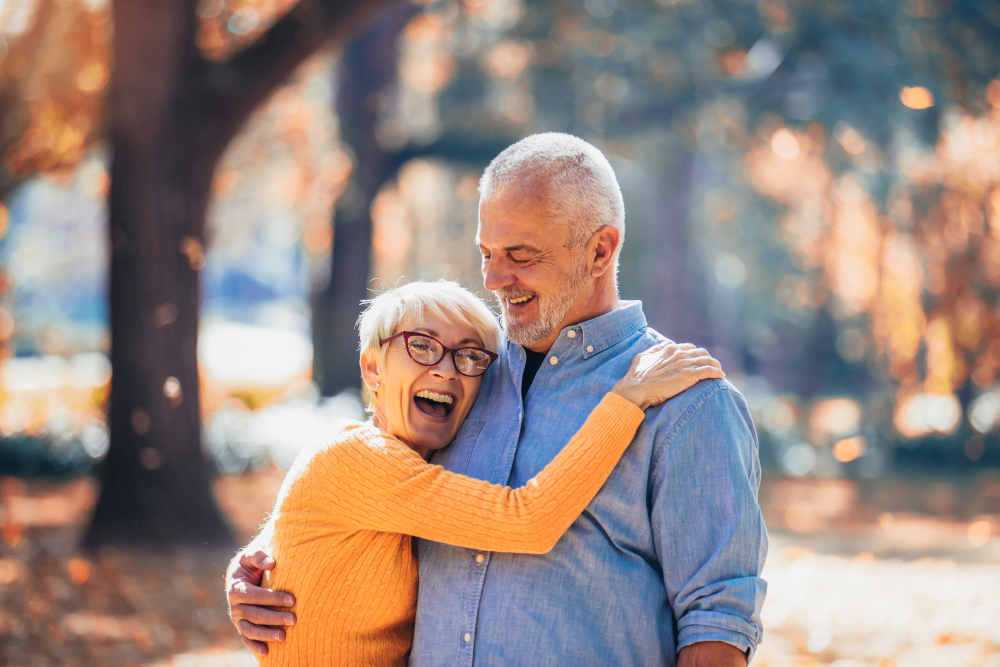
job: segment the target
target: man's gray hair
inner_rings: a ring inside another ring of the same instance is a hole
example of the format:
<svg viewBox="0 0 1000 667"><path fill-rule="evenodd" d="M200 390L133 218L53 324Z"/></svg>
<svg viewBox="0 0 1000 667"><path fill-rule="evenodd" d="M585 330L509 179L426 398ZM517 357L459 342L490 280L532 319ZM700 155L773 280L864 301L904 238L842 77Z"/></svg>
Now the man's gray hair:
<svg viewBox="0 0 1000 667"><path fill-rule="evenodd" d="M580 138L565 133L547 132L528 136L505 149L489 164L479 183L480 204L531 174L538 174L549 188L548 193L561 221L570 226L572 244L579 246L587 242L598 229L606 225L618 228L621 240L614 256L614 270L617 275L618 259L624 238L624 222L625 214L623 197L611 164L599 149Z"/></svg>

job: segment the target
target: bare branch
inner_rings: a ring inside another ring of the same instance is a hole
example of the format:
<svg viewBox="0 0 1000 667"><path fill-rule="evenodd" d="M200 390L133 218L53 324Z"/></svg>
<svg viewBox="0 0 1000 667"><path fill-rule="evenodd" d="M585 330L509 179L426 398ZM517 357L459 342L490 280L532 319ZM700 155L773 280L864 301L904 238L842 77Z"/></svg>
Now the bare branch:
<svg viewBox="0 0 1000 667"><path fill-rule="evenodd" d="M252 112L279 86L283 83L301 63L331 40L347 38L380 10L392 4L398 0L301 0L292 11L277 22L254 44L227 62L210 63L204 61L193 79L195 110L202 119L204 133L200 140L209 140L222 149L236 133Z"/></svg>

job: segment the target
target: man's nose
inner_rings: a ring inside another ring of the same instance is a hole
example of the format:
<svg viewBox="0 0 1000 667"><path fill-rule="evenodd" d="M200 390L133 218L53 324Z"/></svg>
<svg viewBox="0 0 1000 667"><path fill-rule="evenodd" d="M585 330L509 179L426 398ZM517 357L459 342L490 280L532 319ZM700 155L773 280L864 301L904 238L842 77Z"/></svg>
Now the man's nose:
<svg viewBox="0 0 1000 667"><path fill-rule="evenodd" d="M488 263L484 263L483 268L484 285L489 291L494 291L513 284L516 280L514 274L510 271L510 267L501 261L491 261Z"/></svg>

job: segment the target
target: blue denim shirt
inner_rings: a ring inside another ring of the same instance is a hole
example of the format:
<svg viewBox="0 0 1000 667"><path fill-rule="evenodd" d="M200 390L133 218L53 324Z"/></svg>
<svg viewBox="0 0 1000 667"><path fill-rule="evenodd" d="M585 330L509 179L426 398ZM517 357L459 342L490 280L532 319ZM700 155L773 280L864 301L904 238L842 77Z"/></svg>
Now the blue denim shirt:
<svg viewBox="0 0 1000 667"><path fill-rule="evenodd" d="M705 381L661 405L649 409L631 445L595 499L548 554L534 555L482 552L421 540L417 543L420 573L415 639L410 659L411 666L674 665L678 649L699 641L724 641L752 654L763 635L759 616L767 585L760 577L767 550L767 534L756 497L760 479L756 433L742 395L727 381ZM520 387L525 360L523 348L510 342L485 377L475 405L453 443L433 460L451 471L514 487L523 485L555 457L613 385L627 372L635 355L665 339L647 327L640 302L627 302L618 310L562 331L538 373L522 406Z"/></svg>

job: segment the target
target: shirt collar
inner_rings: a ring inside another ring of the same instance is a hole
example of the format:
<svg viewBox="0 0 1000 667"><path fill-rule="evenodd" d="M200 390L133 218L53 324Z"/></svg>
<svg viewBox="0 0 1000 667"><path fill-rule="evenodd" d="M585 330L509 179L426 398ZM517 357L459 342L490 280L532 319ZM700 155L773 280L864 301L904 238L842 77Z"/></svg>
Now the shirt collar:
<svg viewBox="0 0 1000 667"><path fill-rule="evenodd" d="M648 325L643 312L641 301L621 301L619 309L582 323L576 326L582 334L583 355L585 359L600 353L638 332Z"/></svg>
<svg viewBox="0 0 1000 667"><path fill-rule="evenodd" d="M642 309L642 301L621 301L618 309L582 323L564 328L560 334L563 338L569 330L575 330L581 336L582 354L585 359L600 353L622 341L648 325ZM507 348L519 350L520 346L507 341Z"/></svg>

